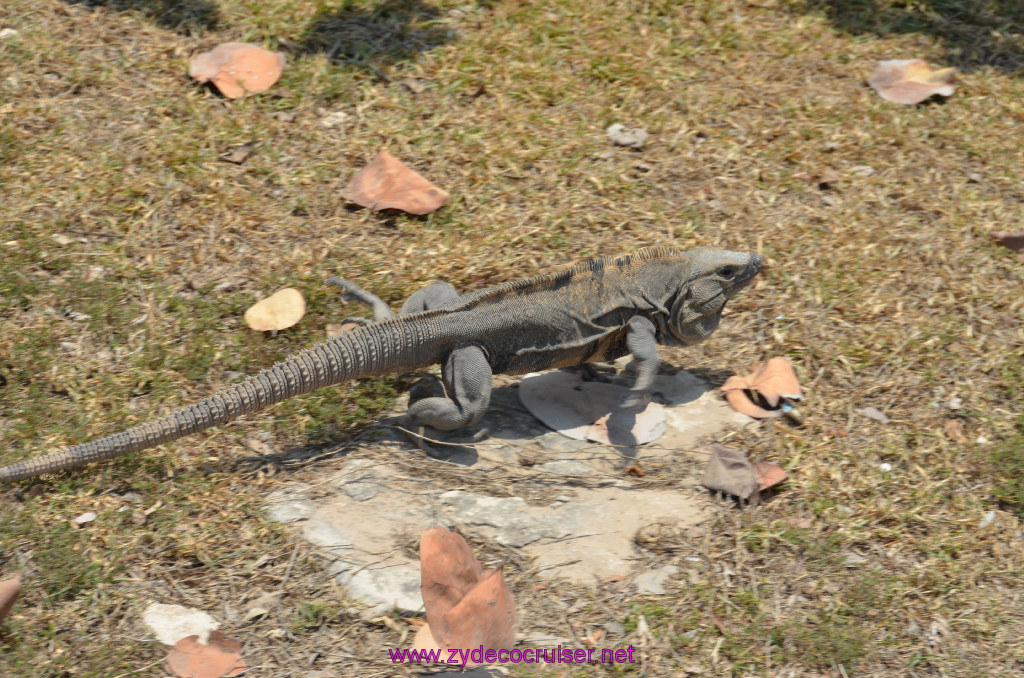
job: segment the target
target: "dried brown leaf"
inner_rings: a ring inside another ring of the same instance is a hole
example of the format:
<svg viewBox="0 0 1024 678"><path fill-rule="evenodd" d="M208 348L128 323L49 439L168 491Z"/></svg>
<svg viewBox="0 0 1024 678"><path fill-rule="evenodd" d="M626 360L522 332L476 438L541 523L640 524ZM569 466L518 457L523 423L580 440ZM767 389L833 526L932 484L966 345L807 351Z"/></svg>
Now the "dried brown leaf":
<svg viewBox="0 0 1024 678"><path fill-rule="evenodd" d="M947 438L956 443L966 443L967 439L962 421L958 419L947 419L943 425L943 430Z"/></svg>
<svg viewBox="0 0 1024 678"><path fill-rule="evenodd" d="M210 51L197 55L190 64L189 75L200 82L212 82L223 95L232 99L250 95L267 90L278 81L285 63L285 56L280 53L271 52L255 45L231 42L222 44Z"/></svg>
<svg viewBox="0 0 1024 678"><path fill-rule="evenodd" d="M448 193L437 187L424 177L404 164L385 150L382 150L361 170L353 178L340 195L346 199L373 210L398 209L408 213L420 215L429 213L441 207L448 198Z"/></svg>
<svg viewBox="0 0 1024 678"><path fill-rule="evenodd" d="M722 445L714 445L706 467L702 485L708 489L744 499L749 498L760 486L760 480L756 471L744 452Z"/></svg>
<svg viewBox="0 0 1024 678"><path fill-rule="evenodd" d="M512 594L504 580L501 569L485 573L462 536L442 528L434 528L423 533L420 546L421 570L421 588L430 634L429 638L444 648L473 648L483 645L485 649L511 648L514 644L518 619ZM421 630L417 633L417 644L429 642L425 632Z"/></svg>
<svg viewBox="0 0 1024 678"><path fill-rule="evenodd" d="M256 303L245 312L244 319L247 325L254 330L264 331L284 329L297 323L305 315L305 303L301 293L293 288L285 288Z"/></svg>
<svg viewBox="0 0 1024 678"><path fill-rule="evenodd" d="M788 477L786 471L776 464L769 462L759 462L754 465L754 471L758 480L758 490L763 491L771 488L785 481Z"/></svg>
<svg viewBox="0 0 1024 678"><path fill-rule="evenodd" d="M256 142L248 142L228 152L222 154L218 156L220 160L234 164L242 164L254 151L256 146Z"/></svg>
<svg viewBox="0 0 1024 678"><path fill-rule="evenodd" d="M761 395L771 408L778 407L782 398L793 400L803 399L800 385L792 366L785 357L773 357L767 361L755 365L751 374L744 376L735 376L728 378L721 388L731 406L738 411L749 416L757 418L777 417L783 415L783 411L779 409L768 410L759 406L748 397L745 391L754 391Z"/></svg>
<svg viewBox="0 0 1024 678"><path fill-rule="evenodd" d="M892 102L910 105L919 103L935 95L948 96L954 94L955 68L934 69L924 61L919 59L883 61L879 63L869 80L869 84L882 97Z"/></svg>
<svg viewBox="0 0 1024 678"><path fill-rule="evenodd" d="M0 621L6 618L13 606L20 590L21 582L21 574L16 574L11 578L0 582Z"/></svg>
<svg viewBox="0 0 1024 678"><path fill-rule="evenodd" d="M241 645L236 641L226 637L219 631L212 631L207 644L200 643L198 635L189 636L178 641L166 657L166 666L169 672L181 678L218 678L238 675L246 670L246 663L241 656Z"/></svg>
<svg viewBox="0 0 1024 678"><path fill-rule="evenodd" d="M1017 233L1013 233L1002 231L996 231L989 234L992 239L997 243L1006 247L1014 251L1018 255L1018 259L1024 262L1024 232Z"/></svg>

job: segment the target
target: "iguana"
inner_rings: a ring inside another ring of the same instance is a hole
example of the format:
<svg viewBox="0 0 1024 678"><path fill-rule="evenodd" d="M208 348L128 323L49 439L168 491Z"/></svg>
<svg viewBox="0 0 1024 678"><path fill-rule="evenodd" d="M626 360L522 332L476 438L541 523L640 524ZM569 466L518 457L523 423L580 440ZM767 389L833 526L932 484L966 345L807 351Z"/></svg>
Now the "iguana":
<svg viewBox="0 0 1024 678"><path fill-rule="evenodd" d="M342 279L334 279L352 295L374 305L376 320L306 349L211 396L158 419L109 436L0 468L0 481L9 481L58 471L152 447L218 425L292 397L359 378L415 370L441 362L446 396L421 399L410 407L406 421L413 427L426 425L446 432L478 422L488 406L494 373L517 374L611 360L631 353L636 367L636 381L622 407L636 410L647 402L658 367L657 345L693 345L706 339L719 324L726 301L744 287L761 270L762 260L757 255L706 248L687 251L652 246L621 257L588 259L559 272L499 285L460 296L449 286L438 282L415 294L394 318L383 302Z"/></svg>

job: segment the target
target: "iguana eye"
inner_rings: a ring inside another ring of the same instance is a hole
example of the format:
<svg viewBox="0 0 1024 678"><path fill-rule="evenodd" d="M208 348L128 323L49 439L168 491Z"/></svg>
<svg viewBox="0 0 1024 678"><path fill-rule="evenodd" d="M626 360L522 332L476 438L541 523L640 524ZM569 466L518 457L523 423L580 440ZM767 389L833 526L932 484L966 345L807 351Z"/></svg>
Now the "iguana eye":
<svg viewBox="0 0 1024 678"><path fill-rule="evenodd" d="M718 269L718 273L721 277L732 278L736 271L735 267L731 266L724 266Z"/></svg>

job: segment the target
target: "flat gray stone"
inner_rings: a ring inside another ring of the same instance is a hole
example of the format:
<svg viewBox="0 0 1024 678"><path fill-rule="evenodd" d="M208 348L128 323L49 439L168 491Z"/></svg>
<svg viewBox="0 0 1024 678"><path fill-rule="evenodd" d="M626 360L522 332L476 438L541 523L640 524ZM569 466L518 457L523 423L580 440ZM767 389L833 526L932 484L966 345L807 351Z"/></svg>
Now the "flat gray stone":
<svg viewBox="0 0 1024 678"><path fill-rule="evenodd" d="M679 572L679 568L673 565L668 565L648 571L636 577L635 582L637 587L638 593L642 594L661 595L666 593L664 586L665 580Z"/></svg>
<svg viewBox="0 0 1024 678"><path fill-rule="evenodd" d="M317 510L318 506L313 500L299 500L278 502L267 505L266 512L269 519L281 523L288 523L308 519Z"/></svg>
<svg viewBox="0 0 1024 678"><path fill-rule="evenodd" d="M347 531L336 524L327 520L321 515L314 514L303 528L303 534L307 541L326 550L332 554L341 557L354 555L352 535Z"/></svg>
<svg viewBox="0 0 1024 678"><path fill-rule="evenodd" d="M634 446L657 440L665 431L665 410L660 404L651 401L643 411L624 410L621 403L631 394L628 388L618 384L584 380L577 374L560 370L525 376L519 387L520 401L532 414L555 431L567 437L583 441L589 440L607 445Z"/></svg>
<svg viewBox="0 0 1024 678"><path fill-rule="evenodd" d="M551 431L537 438L535 442L543 449L550 452L555 453L575 452L592 446L592 443L582 440L573 439L565 436L555 431Z"/></svg>
<svg viewBox="0 0 1024 678"><path fill-rule="evenodd" d="M517 548L544 538L561 538L569 534L565 525L548 515L534 515L540 512L526 504L520 497L498 498L457 490L443 493L440 497L441 504L454 509L453 517L455 521L473 525L485 525L496 529L495 540L500 544Z"/></svg>
<svg viewBox="0 0 1024 678"><path fill-rule="evenodd" d="M538 465L537 468L542 470L560 475L575 476L584 476L591 475L595 470L585 462L575 460L563 459L553 461Z"/></svg>
<svg viewBox="0 0 1024 678"><path fill-rule="evenodd" d="M346 588L349 596L369 607L360 611L360 616L367 620L393 610L412 613L424 607L420 589L421 583L419 566L402 565L378 566L364 566L359 563L339 562L332 568L336 581Z"/></svg>

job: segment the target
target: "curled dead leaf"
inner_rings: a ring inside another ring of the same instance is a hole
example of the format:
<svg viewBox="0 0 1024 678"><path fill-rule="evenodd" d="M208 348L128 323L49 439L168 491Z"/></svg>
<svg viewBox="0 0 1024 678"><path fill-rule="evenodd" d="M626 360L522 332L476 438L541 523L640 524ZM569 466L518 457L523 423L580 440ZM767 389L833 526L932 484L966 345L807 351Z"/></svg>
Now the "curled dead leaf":
<svg viewBox="0 0 1024 678"><path fill-rule="evenodd" d="M255 330L264 331L285 329L297 323L305 315L305 303L301 293L293 288L285 288L251 306L244 314L244 320L249 327Z"/></svg>
<svg viewBox="0 0 1024 678"><path fill-rule="evenodd" d="M218 156L220 160L234 164L242 164L253 152L256 146L256 142L248 142L230 151L223 153Z"/></svg>
<svg viewBox="0 0 1024 678"><path fill-rule="evenodd" d="M200 82L211 81L224 96L233 99L258 93L267 90L277 82L285 65L285 56L251 44L230 42L219 45L211 51L197 55L190 64L189 76Z"/></svg>
<svg viewBox="0 0 1024 678"><path fill-rule="evenodd" d="M356 173L341 194L346 199L373 210L398 209L411 214L421 215L434 211L443 205L448 197L448 193L440 189L420 174L397 159L385 150L381 150L363 169Z"/></svg>
<svg viewBox="0 0 1024 678"><path fill-rule="evenodd" d="M753 465L758 482L758 491L764 491L782 483L789 477L786 471L776 464L769 462L760 462Z"/></svg>
<svg viewBox="0 0 1024 678"><path fill-rule="evenodd" d="M420 545L421 573L421 588L431 641L443 648L476 648L482 645L486 649L511 648L514 644L518 619L513 596L504 579L501 568L486 573L461 535L439 527L424 532ZM417 632L417 643L427 643L428 639L423 630Z"/></svg>
<svg viewBox="0 0 1024 678"><path fill-rule="evenodd" d="M756 418L782 417L785 413L787 401L802 400L802 393L799 382L791 364L785 357L774 357L766 361L755 365L751 374L744 376L733 376L726 380L721 389L730 405L739 412ZM752 400L748 391L759 395L771 409L763 407Z"/></svg>
<svg viewBox="0 0 1024 678"><path fill-rule="evenodd" d="M962 421L958 419L947 419L943 425L943 430L947 438L956 443L966 443L967 439Z"/></svg>
<svg viewBox="0 0 1024 678"><path fill-rule="evenodd" d="M16 573L13 577L0 582L0 622L6 617L12 608L19 593L21 584L21 575Z"/></svg>
<svg viewBox="0 0 1024 678"><path fill-rule="evenodd" d="M992 239L997 243L1014 251L1017 255L1019 260L1024 261L1024 232L1017 233L1013 233L1002 231L996 231L989 234Z"/></svg>
<svg viewBox="0 0 1024 678"><path fill-rule="evenodd" d="M169 672L181 678L218 678L239 675L247 669L246 663L241 656L241 645L236 641L226 637L219 631L213 631L207 644L199 643L199 636L194 635L183 638L176 643L166 658L166 666Z"/></svg>
<svg viewBox="0 0 1024 678"><path fill-rule="evenodd" d="M869 85L885 99L897 103L911 105L919 103L935 95L950 96L955 92L954 81L955 68L934 69L925 61L918 59L894 60L880 62L869 79Z"/></svg>
<svg viewBox="0 0 1024 678"><path fill-rule="evenodd" d="M716 492L722 492L746 500L757 491L764 491L781 483L787 479L788 475L778 464L767 462L751 463L744 452L722 445L714 445L709 459L701 485Z"/></svg>

